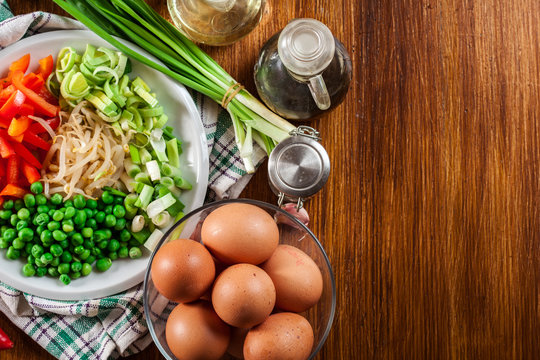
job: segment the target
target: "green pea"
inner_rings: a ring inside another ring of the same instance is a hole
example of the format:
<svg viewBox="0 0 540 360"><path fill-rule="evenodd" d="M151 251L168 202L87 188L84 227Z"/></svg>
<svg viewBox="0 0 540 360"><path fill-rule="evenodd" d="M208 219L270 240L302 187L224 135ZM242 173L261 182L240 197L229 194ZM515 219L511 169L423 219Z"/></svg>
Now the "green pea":
<svg viewBox="0 0 540 360"><path fill-rule="evenodd" d="M46 225L50 221L50 217L45 213L39 213L35 218L38 225Z"/></svg>
<svg viewBox="0 0 540 360"><path fill-rule="evenodd" d="M19 220L18 216L16 214L12 214L10 218L10 221L9 221L12 226L16 226L16 225Z"/></svg>
<svg viewBox="0 0 540 360"><path fill-rule="evenodd" d="M86 215L86 217L87 219L93 217L93 213L92 209L86 208L81 210L84 211Z"/></svg>
<svg viewBox="0 0 540 360"><path fill-rule="evenodd" d="M78 210L73 220L74 224L79 227L80 227L84 226L87 217L85 212L82 210Z"/></svg>
<svg viewBox="0 0 540 360"><path fill-rule="evenodd" d="M26 207L31 208L33 208L36 204L36 200L34 195L30 194L25 194L23 198L24 203Z"/></svg>
<svg viewBox="0 0 540 360"><path fill-rule="evenodd" d="M80 194L74 196L73 203L74 207L78 209L83 209L86 205L86 200L84 196Z"/></svg>
<svg viewBox="0 0 540 360"><path fill-rule="evenodd" d="M38 236L41 236L41 234L45 229L46 231L46 225L39 225L38 227L37 225L36 232Z"/></svg>
<svg viewBox="0 0 540 360"><path fill-rule="evenodd" d="M81 272L79 271L77 272L70 272L69 277L70 275L71 279L77 279L81 277Z"/></svg>
<svg viewBox="0 0 540 360"><path fill-rule="evenodd" d="M116 224L116 217L114 215L110 214L106 216L104 223L105 226L110 228L115 226Z"/></svg>
<svg viewBox="0 0 540 360"><path fill-rule="evenodd" d="M73 251L74 253L78 255L82 254L85 250L85 248L81 245L77 246L73 249Z"/></svg>
<svg viewBox="0 0 540 360"><path fill-rule="evenodd" d="M123 246L119 248L118 253L118 257L121 258L125 258L129 257L129 251L128 247L124 246Z"/></svg>
<svg viewBox="0 0 540 360"><path fill-rule="evenodd" d="M62 222L62 230L67 233L74 231L74 223L71 219L67 219Z"/></svg>
<svg viewBox="0 0 540 360"><path fill-rule="evenodd" d="M95 219L97 223L103 223L107 214L103 211L97 211L99 212L95 215Z"/></svg>
<svg viewBox="0 0 540 360"><path fill-rule="evenodd" d="M79 233L74 233L71 237L71 243L73 246L77 246L82 245L84 240L83 239L82 235Z"/></svg>
<svg viewBox="0 0 540 360"><path fill-rule="evenodd" d="M116 231L120 231L124 229L126 226L127 221L126 220L125 218L119 218L121 219L117 219L114 228Z"/></svg>
<svg viewBox="0 0 540 360"><path fill-rule="evenodd" d="M24 276L29 277L34 276L36 272L34 265L28 263L24 265L22 269L22 272Z"/></svg>
<svg viewBox="0 0 540 360"><path fill-rule="evenodd" d="M107 246L107 250L110 252L114 252L118 250L120 247L120 245L119 241L115 239L111 239L108 244Z"/></svg>
<svg viewBox="0 0 540 360"><path fill-rule="evenodd" d="M36 201L36 204L39 208L39 206L46 205L48 201L47 197L45 195L41 194L37 194L35 197Z"/></svg>
<svg viewBox="0 0 540 360"><path fill-rule="evenodd" d="M44 253L40 258L41 262L44 264L49 264L53 259L53 257L51 253Z"/></svg>
<svg viewBox="0 0 540 360"><path fill-rule="evenodd" d="M30 211L26 208L22 208L17 211L17 215L20 220L27 220L30 216Z"/></svg>
<svg viewBox="0 0 540 360"><path fill-rule="evenodd" d="M98 247L96 247L91 249L91 255L92 255L97 257L102 254L101 249Z"/></svg>
<svg viewBox="0 0 540 360"><path fill-rule="evenodd" d="M24 248L25 246L25 242L19 238L15 238L12 243L12 247L18 250L20 250Z"/></svg>
<svg viewBox="0 0 540 360"><path fill-rule="evenodd" d="M70 279L69 275L65 274L61 274L59 278L60 281L66 285L69 285L71 281L71 277Z"/></svg>
<svg viewBox="0 0 540 360"><path fill-rule="evenodd" d="M11 210L12 209L14 205L14 201L10 199L11 200L6 200L3 205L3 208L7 210Z"/></svg>
<svg viewBox="0 0 540 360"><path fill-rule="evenodd" d="M88 259L91 255L91 250L87 249L85 249L82 254L79 255L79 258L84 261Z"/></svg>
<svg viewBox="0 0 540 360"><path fill-rule="evenodd" d="M84 248L87 249L91 249L95 247L95 243L94 240L89 239L85 239L83 243Z"/></svg>
<svg viewBox="0 0 540 360"><path fill-rule="evenodd" d="M93 229L88 227L86 227L81 230L81 232L82 236L86 238L92 238L93 234Z"/></svg>
<svg viewBox="0 0 540 360"><path fill-rule="evenodd" d="M12 243L4 238L0 238L0 249L7 249L11 244Z"/></svg>
<svg viewBox="0 0 540 360"><path fill-rule="evenodd" d="M69 263L74 259L69 251L64 251L61 256L60 258L63 264L64 263Z"/></svg>
<svg viewBox="0 0 540 360"><path fill-rule="evenodd" d="M49 210L49 209L47 205L39 205L37 208L37 212L38 214L42 214L43 213L48 214Z"/></svg>
<svg viewBox="0 0 540 360"><path fill-rule="evenodd" d="M51 254L55 257L56 257L60 256L63 252L63 248L58 244L52 244L49 250Z"/></svg>
<svg viewBox="0 0 540 360"><path fill-rule="evenodd" d="M118 205L115 205L112 211L113 215L117 218L123 218L126 214L126 210L124 206L120 205L116 204Z"/></svg>
<svg viewBox="0 0 540 360"><path fill-rule="evenodd" d="M59 277L60 273L58 271L56 267L48 267L47 270L48 274L52 277Z"/></svg>
<svg viewBox="0 0 540 360"><path fill-rule="evenodd" d="M66 200L63 205L63 206L67 208L72 207L74 207L73 201L70 199Z"/></svg>
<svg viewBox="0 0 540 360"><path fill-rule="evenodd" d="M85 262L85 263L82 264L82 267L81 272L82 276L86 276L90 274L92 271L92 267L90 263Z"/></svg>
<svg viewBox="0 0 540 360"><path fill-rule="evenodd" d="M73 218L76 214L77 210L73 207L67 207L64 209L66 209L64 213L64 219L69 219Z"/></svg>
<svg viewBox="0 0 540 360"><path fill-rule="evenodd" d="M47 226L48 230L52 231L59 230L61 228L61 224L59 222L55 221L52 221L47 224Z"/></svg>
<svg viewBox="0 0 540 360"><path fill-rule="evenodd" d="M0 210L0 219L5 220L9 220L12 214L13 214L11 210Z"/></svg>
<svg viewBox="0 0 540 360"><path fill-rule="evenodd" d="M15 260L19 258L21 254L20 250L16 249L12 246L9 246L6 253L6 257L11 260Z"/></svg>
<svg viewBox="0 0 540 360"><path fill-rule="evenodd" d="M136 259L141 257L142 256L142 252L140 248L136 247L131 247L129 251L129 257L132 259Z"/></svg>
<svg viewBox="0 0 540 360"><path fill-rule="evenodd" d="M125 242L129 241L131 238L131 234L127 229L123 229L120 234L120 241Z"/></svg>
<svg viewBox="0 0 540 360"><path fill-rule="evenodd" d="M32 240L34 236L34 231L30 228L24 228L20 230L19 229L18 236L19 238L24 241L27 242Z"/></svg>
<svg viewBox="0 0 540 360"><path fill-rule="evenodd" d="M86 207L90 209L97 209L97 204L98 204L96 200L92 199L88 199L87 201L86 199Z"/></svg>
<svg viewBox="0 0 540 360"><path fill-rule="evenodd" d="M93 264L96 259L96 257L92 255L89 256L89 257L84 260L85 261L90 264Z"/></svg>
<svg viewBox="0 0 540 360"><path fill-rule="evenodd" d="M93 230L97 230L98 227L97 224L96 220L92 218L88 219L87 219L86 223L86 227L88 227L92 229Z"/></svg>
<svg viewBox="0 0 540 360"><path fill-rule="evenodd" d="M112 204L114 201L114 197L109 191L105 191L102 193L101 200L106 204Z"/></svg>
<svg viewBox="0 0 540 360"><path fill-rule="evenodd" d="M44 264L41 260L41 257L37 257L36 259L35 257L34 264L38 267L46 267L47 265L48 264Z"/></svg>
<svg viewBox="0 0 540 360"><path fill-rule="evenodd" d="M97 245L98 248L102 250L107 248L108 244L108 241L106 240L102 240L104 241L100 241Z"/></svg>
<svg viewBox="0 0 540 360"><path fill-rule="evenodd" d="M53 238L57 241L62 241L66 239L67 237L66 233L60 230L55 230L52 232Z"/></svg>
<svg viewBox="0 0 540 360"><path fill-rule="evenodd" d="M54 221L58 221L59 222L63 220L64 218L64 213L62 211L58 210L54 211L54 212L52 217Z"/></svg>
<svg viewBox="0 0 540 360"><path fill-rule="evenodd" d="M96 264L96 269L101 272L107 271L111 266L112 264L112 260L109 258L105 257L98 260Z"/></svg>
<svg viewBox="0 0 540 360"><path fill-rule="evenodd" d="M24 203L22 199L16 199L14 203L14 207L15 211L17 211L23 208L24 207Z"/></svg>
<svg viewBox="0 0 540 360"><path fill-rule="evenodd" d="M50 263L49 265L55 267L57 267L60 263L60 257L55 257Z"/></svg>
<svg viewBox="0 0 540 360"><path fill-rule="evenodd" d="M30 255L27 256L27 263L31 264L35 264L35 258L34 256L30 254Z"/></svg>
<svg viewBox="0 0 540 360"><path fill-rule="evenodd" d="M77 272L81 271L82 267L82 263L77 261L71 264L71 271L76 272Z"/></svg>
<svg viewBox="0 0 540 360"><path fill-rule="evenodd" d="M12 241L17 235L17 234L16 230L12 228L8 228L8 229L4 231L3 236L4 239L8 241Z"/></svg>
<svg viewBox="0 0 540 360"><path fill-rule="evenodd" d="M18 231L29 226L29 222L25 220L19 220L16 225L16 230Z"/></svg>
<svg viewBox="0 0 540 360"><path fill-rule="evenodd" d="M63 200L62 196L58 193L55 194L51 196L50 202L54 205L58 205L62 204Z"/></svg>
<svg viewBox="0 0 540 360"><path fill-rule="evenodd" d="M33 183L30 186L30 191L35 194L41 194L43 191L43 185L41 184L42 183L38 181Z"/></svg>
<svg viewBox="0 0 540 360"><path fill-rule="evenodd" d="M117 252L116 251L114 252L110 252L108 253L108 257L113 261L118 259L118 257L119 257Z"/></svg>
<svg viewBox="0 0 540 360"><path fill-rule="evenodd" d="M59 264L57 268L59 274L68 274L70 271L70 264L68 263L62 262L64 263Z"/></svg>
<svg viewBox="0 0 540 360"><path fill-rule="evenodd" d="M45 230L41 233L40 238L42 242L48 241L51 241L53 239L52 234L53 233L49 230Z"/></svg>
<svg viewBox="0 0 540 360"><path fill-rule="evenodd" d="M32 257L33 255L35 259L36 258L41 257L41 256L44 252L44 248L42 246L38 244L34 244L32 247L31 251Z"/></svg>

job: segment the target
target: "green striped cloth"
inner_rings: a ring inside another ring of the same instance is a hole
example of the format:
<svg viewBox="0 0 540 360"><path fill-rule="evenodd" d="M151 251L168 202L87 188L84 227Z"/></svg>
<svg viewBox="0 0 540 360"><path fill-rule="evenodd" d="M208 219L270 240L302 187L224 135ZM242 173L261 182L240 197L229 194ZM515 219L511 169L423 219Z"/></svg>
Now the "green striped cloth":
<svg viewBox="0 0 540 360"><path fill-rule="evenodd" d="M142 284L119 294L105 298L82 301L61 301L46 299L23 293L3 283L0 278L0 309L9 319L54 356L60 359L112 359L137 353L151 343L143 313ZM205 131L208 144L210 168L208 191L206 201L217 199L237 197L251 177L246 173L235 145L232 123L227 113L212 101L202 95L192 92L193 98L198 108ZM51 14L42 12L13 16L6 1L0 0L0 50L26 36L30 36L36 33L61 29L80 29L84 27L77 21ZM156 316L170 312L172 305L156 294L152 294L152 311ZM264 152L258 147L253 162L259 164L264 157Z"/></svg>

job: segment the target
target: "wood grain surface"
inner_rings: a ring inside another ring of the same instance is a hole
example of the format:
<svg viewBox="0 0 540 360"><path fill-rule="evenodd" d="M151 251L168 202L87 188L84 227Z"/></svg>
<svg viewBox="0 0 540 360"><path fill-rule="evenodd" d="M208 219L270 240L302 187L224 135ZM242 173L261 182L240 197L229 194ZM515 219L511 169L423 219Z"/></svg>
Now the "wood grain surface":
<svg viewBox="0 0 540 360"><path fill-rule="evenodd" d="M540 216L539 29L540 3L536 0L331 0L270 1L261 25L244 40L225 48L205 48L229 72L253 91L252 68L262 43L294 17L314 17L324 22L347 47L353 59L354 78L346 101L332 113L308 123L320 130L332 163L332 173L325 189L305 205L312 217L311 229L321 239L333 264L338 290L337 314L333 329L318 359L481 359L536 358L540 355L538 285L540 278ZM0 325L16 343L15 349L0 353L1 359L49 359L49 355L1 315ZM264 166L256 174L241 196L274 202ZM17 14L38 10L61 12L51 1L8 1ZM131 359L161 359L154 345ZM148 2L167 17L165 0Z"/></svg>

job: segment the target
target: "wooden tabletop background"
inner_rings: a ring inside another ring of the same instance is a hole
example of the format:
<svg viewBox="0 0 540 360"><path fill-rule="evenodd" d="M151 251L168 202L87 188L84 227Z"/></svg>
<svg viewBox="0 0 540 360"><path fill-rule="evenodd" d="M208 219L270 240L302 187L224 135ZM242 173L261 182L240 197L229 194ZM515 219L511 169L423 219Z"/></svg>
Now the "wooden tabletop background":
<svg viewBox="0 0 540 360"><path fill-rule="evenodd" d="M336 320L319 359L514 358L537 358L540 353L540 336L538 285L540 278L540 214L539 29L540 3L536 0L326 0L269 1L262 23L248 37L229 47L206 49L227 71L253 91L252 68L262 43L294 17L314 17L324 22L347 47L353 59L354 76L346 101L333 112L308 124L320 130L332 163L331 177L323 191L305 205L312 217L311 228L324 244L333 265L338 291ZM2 359L48 360L49 355L1 315L0 325L16 343L14 349L0 353ZM268 187L266 169L262 166L241 196L273 202L277 200ZM16 14L39 10L62 13L51 1L8 1ZM131 359L161 359L154 345ZM162 14L168 17L165 0L148 1Z"/></svg>

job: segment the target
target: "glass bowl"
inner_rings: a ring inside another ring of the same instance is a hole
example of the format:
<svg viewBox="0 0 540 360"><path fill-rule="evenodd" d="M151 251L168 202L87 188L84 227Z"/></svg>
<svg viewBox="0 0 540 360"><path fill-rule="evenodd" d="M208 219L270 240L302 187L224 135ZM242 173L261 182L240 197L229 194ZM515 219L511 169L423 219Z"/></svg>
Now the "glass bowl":
<svg viewBox="0 0 540 360"><path fill-rule="evenodd" d="M314 345L309 359L313 358L321 349L330 331L334 317L336 304L336 293L334 277L329 260L321 244L311 231L293 216L276 206L264 202L247 199L235 199L209 203L187 214L169 229L164 235L152 253L144 279L144 292L143 296L145 316L149 330L154 342L164 357L169 360L177 359L170 350L165 339L165 326L169 314L177 304L170 301L158 293L153 283L150 271L155 254L161 247L170 240L181 238L190 238L200 242L200 226L209 213L221 206L232 203L245 203L255 205L267 212L277 221L280 233L280 244L287 244L299 248L312 258L321 271L323 279L323 288L322 295L317 305L301 314L310 322L314 332ZM226 354L222 359L233 359L235 358Z"/></svg>

